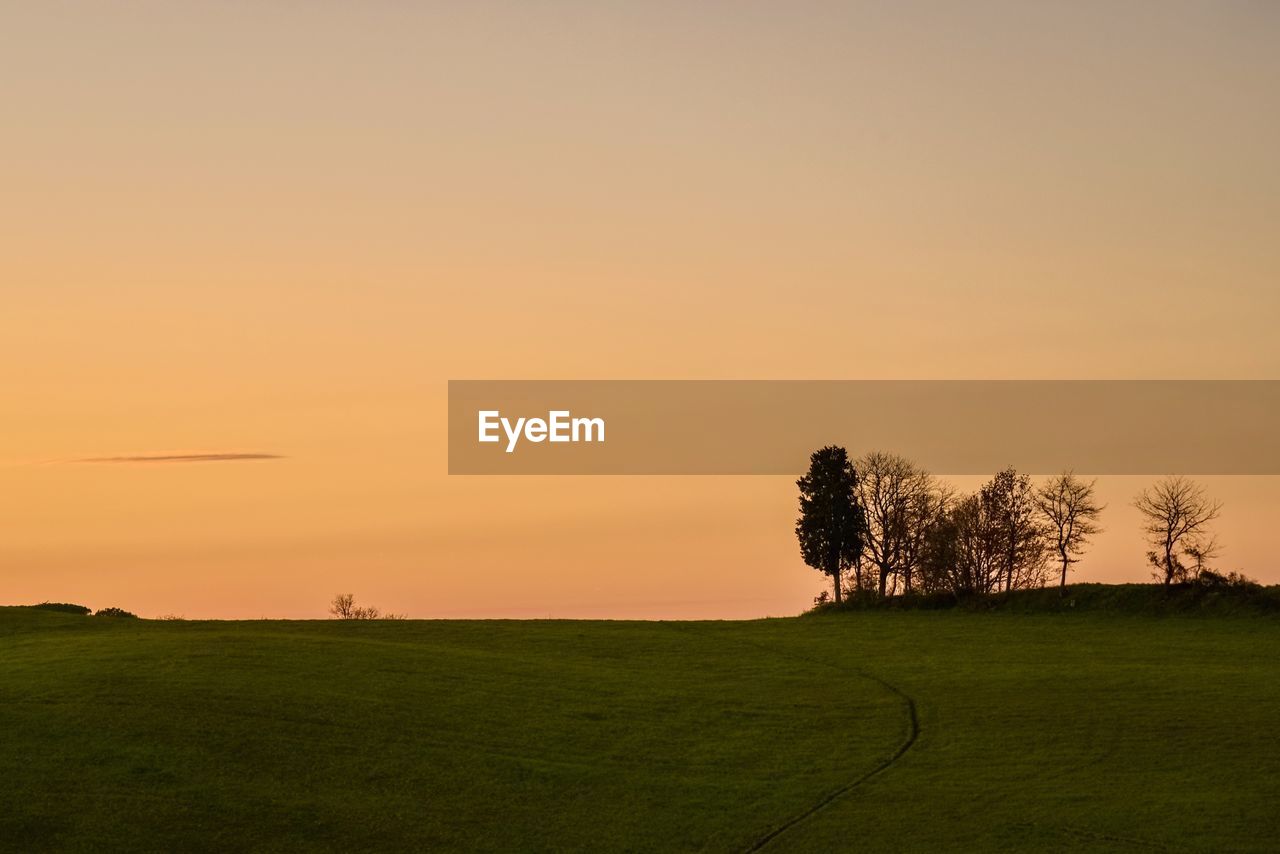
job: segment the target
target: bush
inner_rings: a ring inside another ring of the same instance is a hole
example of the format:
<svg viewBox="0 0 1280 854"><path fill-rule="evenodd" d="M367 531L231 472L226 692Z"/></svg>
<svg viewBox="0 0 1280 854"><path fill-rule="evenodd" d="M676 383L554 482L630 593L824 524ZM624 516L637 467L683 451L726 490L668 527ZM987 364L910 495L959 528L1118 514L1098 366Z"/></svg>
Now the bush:
<svg viewBox="0 0 1280 854"><path fill-rule="evenodd" d="M840 611L957 610L973 612L1048 613L1090 612L1139 615L1280 615L1280 585L1264 586L1238 573L1215 574L1216 578L1208 577L1196 582L1182 582L1167 586L1163 584L1074 584L1063 588L1053 587L961 596L943 592L882 597L874 596L847 599L839 608L832 603L818 606L805 613L824 614Z"/></svg>
<svg viewBox="0 0 1280 854"><path fill-rule="evenodd" d="M93 611L89 607L81 605L69 603L58 603L46 601L32 606L33 608L51 611L81 615L88 615Z"/></svg>
<svg viewBox="0 0 1280 854"><path fill-rule="evenodd" d="M1197 579L1199 585L1212 588L1235 588L1249 590L1261 590L1262 586L1257 581L1246 576L1240 572L1229 572L1225 574L1206 569L1201 571Z"/></svg>
<svg viewBox="0 0 1280 854"><path fill-rule="evenodd" d="M110 617L129 618L136 619L137 615L118 607L110 607L97 610L93 616L106 617Z"/></svg>

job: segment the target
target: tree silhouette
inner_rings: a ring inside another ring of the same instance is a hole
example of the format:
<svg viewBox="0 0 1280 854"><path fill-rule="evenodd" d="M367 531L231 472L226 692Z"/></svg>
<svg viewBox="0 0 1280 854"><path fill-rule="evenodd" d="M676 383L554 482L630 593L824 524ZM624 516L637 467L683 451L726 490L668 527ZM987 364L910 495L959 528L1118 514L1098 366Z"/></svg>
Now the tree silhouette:
<svg viewBox="0 0 1280 854"><path fill-rule="evenodd" d="M1166 586L1185 579L1188 569L1179 558L1180 553L1191 557L1199 567L1217 552L1217 544L1207 528L1220 515L1222 504L1209 498L1201 486L1182 476L1170 476L1161 480L1137 496L1133 504L1144 517L1144 531L1153 549L1147 556Z"/></svg>
<svg viewBox="0 0 1280 854"><path fill-rule="evenodd" d="M375 620L380 618L380 611L374 607L364 607L355 605L354 594L347 593L335 595L331 603L329 611L334 618L342 620Z"/></svg>
<svg viewBox="0 0 1280 854"><path fill-rule="evenodd" d="M922 557L926 536L930 527L947 507L951 497L949 490L939 485L930 474L911 461L897 455L872 451L856 460L858 499L866 514L865 557L878 571L877 584L880 597L888 593L888 581L893 578L895 591L900 578L903 592L912 593L913 577Z"/></svg>
<svg viewBox="0 0 1280 854"><path fill-rule="evenodd" d="M1069 566L1078 561L1090 537L1102 531L1095 521L1105 507L1097 504L1094 498L1095 481L1085 482L1068 471L1050 479L1036 493L1036 502L1041 515L1047 523L1049 537L1057 553L1061 566L1060 586L1065 587Z"/></svg>
<svg viewBox="0 0 1280 854"><path fill-rule="evenodd" d="M803 558L806 564L830 576L833 582L834 598L837 604L842 601L841 574L856 562L862 554L867 528L865 512L857 497L858 476L843 447L828 446L812 453L808 473L798 480L800 512L795 529Z"/></svg>
<svg viewBox="0 0 1280 854"><path fill-rule="evenodd" d="M1045 548L1044 530L1038 518L1034 491L1029 476L1018 474L1012 466L996 474L994 478L980 489L980 497L991 519L1000 530L1005 590L1038 586L1043 583Z"/></svg>
<svg viewBox="0 0 1280 854"><path fill-rule="evenodd" d="M991 502L984 500L980 493L962 496L932 529L927 542L925 567L926 585L929 589L945 589L957 594L989 594L999 590L1006 560L1005 529L1001 520L992 511Z"/></svg>

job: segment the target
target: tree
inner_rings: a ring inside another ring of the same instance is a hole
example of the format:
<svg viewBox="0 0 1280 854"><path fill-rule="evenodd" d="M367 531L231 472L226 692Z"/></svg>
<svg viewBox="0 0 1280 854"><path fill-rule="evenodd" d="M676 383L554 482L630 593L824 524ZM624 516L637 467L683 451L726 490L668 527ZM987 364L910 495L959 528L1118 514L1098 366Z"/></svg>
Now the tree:
<svg viewBox="0 0 1280 854"><path fill-rule="evenodd" d="M1223 504L1209 498L1201 485L1181 476L1168 476L1135 497L1134 505L1143 516L1144 531L1153 549L1147 557L1166 586L1186 579L1189 569L1180 561L1180 556L1191 557L1199 567L1217 551L1217 544L1209 530L1210 524L1219 517Z"/></svg>
<svg viewBox="0 0 1280 854"><path fill-rule="evenodd" d="M951 570L951 588L953 592L986 594L998 591L1003 570L1004 548L1004 530L999 519L992 511L993 505L979 494L965 496L957 503L951 518L955 539L954 547L955 563Z"/></svg>
<svg viewBox="0 0 1280 854"><path fill-rule="evenodd" d="M997 528L1001 541L1004 589L1040 586L1044 583L1045 532L1038 518L1034 492L1029 475L1019 475L1012 466L998 473L990 482L981 488L980 499L991 521Z"/></svg>
<svg viewBox="0 0 1280 854"><path fill-rule="evenodd" d="M335 618L343 620L375 620L380 618L380 611L375 607L366 607L356 606L353 594L337 594L331 602L329 611Z"/></svg>
<svg viewBox="0 0 1280 854"><path fill-rule="evenodd" d="M1206 573L1211 573L1209 566L1210 561L1220 556L1220 546L1216 537L1210 535L1206 542L1189 544L1184 548L1184 552L1193 563L1189 569L1196 580L1200 580Z"/></svg>
<svg viewBox="0 0 1280 854"><path fill-rule="evenodd" d="M795 528L804 563L832 577L835 603L842 602L841 574L861 558L867 526L865 513L857 497L858 477L845 448L829 446L812 453L808 473L798 480L800 513Z"/></svg>
<svg viewBox="0 0 1280 854"><path fill-rule="evenodd" d="M886 596L889 578L902 579L904 592L911 593L914 572L920 560L928 528L945 504L947 496L930 474L902 456L873 451L860 458L855 467L858 474L858 498L866 512L867 530L865 541L865 556L878 572L877 584L880 596Z"/></svg>
<svg viewBox="0 0 1280 854"><path fill-rule="evenodd" d="M923 544L919 567L919 585L924 593L951 592L960 592L956 583L956 572L961 563L960 552L960 535L957 519L959 505L966 501L967 496L944 510L928 528Z"/></svg>
<svg viewBox="0 0 1280 854"><path fill-rule="evenodd" d="M1065 587L1068 570L1071 564L1078 562L1090 537L1102 531L1095 521L1105 507L1097 504L1094 497L1095 481L1085 482L1075 476L1070 470L1052 478L1037 491L1035 497L1038 510L1046 525L1051 542L1057 553L1061 566L1060 586Z"/></svg>
<svg viewBox="0 0 1280 854"><path fill-rule="evenodd" d="M1003 573L1005 550L1003 546L1003 529L991 511L991 503L983 501L980 493L963 496L951 502L927 530L920 562L920 586L927 592L950 592L957 595L986 594L999 590Z"/></svg>

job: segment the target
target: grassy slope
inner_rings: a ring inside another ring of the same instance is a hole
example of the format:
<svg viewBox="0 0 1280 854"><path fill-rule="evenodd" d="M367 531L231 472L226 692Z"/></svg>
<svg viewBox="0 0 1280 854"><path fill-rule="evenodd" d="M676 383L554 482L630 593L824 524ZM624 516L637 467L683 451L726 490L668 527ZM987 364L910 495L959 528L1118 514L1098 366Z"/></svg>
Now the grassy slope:
<svg viewBox="0 0 1280 854"><path fill-rule="evenodd" d="M861 613L742 623L470 622L156 623L0 608L0 846L14 849L303 850L385 848L739 850L892 758L910 734L908 696L918 712L919 738L896 761L776 838L769 850L1151 850L1275 850L1280 792L1280 621L1268 618L1158 618L1088 614Z"/></svg>

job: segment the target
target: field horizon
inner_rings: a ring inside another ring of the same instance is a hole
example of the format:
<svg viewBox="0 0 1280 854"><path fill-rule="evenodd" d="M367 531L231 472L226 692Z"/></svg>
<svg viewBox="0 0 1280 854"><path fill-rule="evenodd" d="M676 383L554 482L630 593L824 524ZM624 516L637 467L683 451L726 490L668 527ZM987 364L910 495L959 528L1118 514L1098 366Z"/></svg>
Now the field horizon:
<svg viewBox="0 0 1280 854"><path fill-rule="evenodd" d="M1280 343L1280 109L1280 1L1088 3L947 2L685 3L605 2L105 3L3 3L4 133L0 332L0 603L0 648L0 853L297 854L408 852L881 852L985 854L1167 851L1280 852Z"/></svg>
<svg viewBox="0 0 1280 854"><path fill-rule="evenodd" d="M86 617L22 607L0 607L0 722L15 746L0 759L0 848L22 842L22 850L218 850L591 849L739 851L906 850L1269 850L1280 825L1274 810L1280 749L1255 735L1272 726L1280 694L1280 620L1254 615L1185 618L1088 610L1072 613L874 610L743 621L444 620L176 621Z"/></svg>

